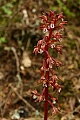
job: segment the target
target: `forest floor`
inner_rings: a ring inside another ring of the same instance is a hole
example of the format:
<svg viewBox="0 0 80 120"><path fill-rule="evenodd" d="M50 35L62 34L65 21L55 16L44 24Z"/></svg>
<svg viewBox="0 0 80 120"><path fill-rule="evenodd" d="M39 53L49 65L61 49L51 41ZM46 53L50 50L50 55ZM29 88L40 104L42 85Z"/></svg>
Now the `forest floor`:
<svg viewBox="0 0 80 120"><path fill-rule="evenodd" d="M37 89L40 93L42 89L42 84L39 84L40 76L40 67L42 66L42 62L43 56L39 55L35 56L33 53L33 47L39 39L40 38L42 37L42 33L36 29L39 27L39 19L40 15L44 12L46 12L56 6L55 1L49 0L50 1L42 0L39 1L35 0L29 0L24 1L22 0L15 2L11 8L9 9L12 9L12 15L7 14L5 9L7 4L7 0L5 0L0 3L0 8L1 12L0 15L1 17L0 22L0 35L2 35L2 38L6 38L8 42L4 43L0 43L0 120L43 120L44 110L42 101L41 103L39 103L34 101L30 92L31 89ZM64 86L63 87L63 88L59 95L57 95L58 99L58 103L57 104L60 108L60 113L51 115L51 109L49 105L49 111L48 120L80 120L80 24L78 18L71 18L71 16L69 16L69 22L66 26L66 30L65 35L66 36L61 43L63 45L63 49L62 50L63 54L61 55L55 53L57 52L54 52L50 51L52 56L57 59L61 61L64 65L59 68L58 70L54 68L54 73L58 76L60 85ZM25 19L25 16L24 11L26 11L27 19ZM55 93L54 93L50 91L53 96L55 96ZM66 5L67 0L63 0ZM76 11L71 7L73 10L71 11ZM12 2L8 0L10 3Z"/></svg>

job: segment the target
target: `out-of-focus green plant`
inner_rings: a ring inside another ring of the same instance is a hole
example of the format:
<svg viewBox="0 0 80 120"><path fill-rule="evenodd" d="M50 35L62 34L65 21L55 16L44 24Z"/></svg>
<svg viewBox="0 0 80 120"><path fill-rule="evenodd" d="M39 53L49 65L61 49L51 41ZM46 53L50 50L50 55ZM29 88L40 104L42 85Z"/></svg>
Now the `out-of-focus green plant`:
<svg viewBox="0 0 80 120"><path fill-rule="evenodd" d="M5 2L0 1L1 2L0 11L0 44L7 43L8 41L7 35L5 38L5 34L9 34L7 33L10 32L5 29L7 29L6 25L7 27L10 20L12 22L10 19L12 15L13 17L13 15L15 11L14 7L17 1L18 0L8 0L10 1L5 0ZM6 31L8 32L6 33L5 31Z"/></svg>
<svg viewBox="0 0 80 120"><path fill-rule="evenodd" d="M4 13L8 15L12 15L13 14L13 10L12 10L14 6L14 3L18 0L12 0L9 2L7 2L7 4L2 5L1 9Z"/></svg>
<svg viewBox="0 0 80 120"><path fill-rule="evenodd" d="M7 3L7 4L2 6L2 9L4 12L5 13L8 15L12 15L12 13L13 13L11 8L13 8L13 4L10 2L11 3Z"/></svg>
<svg viewBox="0 0 80 120"><path fill-rule="evenodd" d="M78 9L80 9L78 6L80 6L80 1L77 1L73 0L75 1L67 0L69 1L65 0L66 1L60 0L56 0L56 2L54 2L54 7L52 8L53 10L62 11L68 16L66 17L75 17L80 15L80 13Z"/></svg>
<svg viewBox="0 0 80 120"><path fill-rule="evenodd" d="M8 40L4 37L0 37L0 45L2 43L6 43L7 41Z"/></svg>

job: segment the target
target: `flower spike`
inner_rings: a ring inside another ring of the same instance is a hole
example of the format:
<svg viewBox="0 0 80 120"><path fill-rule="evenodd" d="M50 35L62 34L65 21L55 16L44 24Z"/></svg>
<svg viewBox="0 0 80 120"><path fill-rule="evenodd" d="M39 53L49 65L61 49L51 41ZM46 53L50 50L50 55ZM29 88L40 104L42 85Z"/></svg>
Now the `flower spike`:
<svg viewBox="0 0 80 120"><path fill-rule="evenodd" d="M38 93L37 90L33 90L32 92L34 100L35 98L37 103L37 101L39 102L44 101L44 120L47 120L48 110L48 102L52 108L52 112L55 113L59 112L59 110L55 105L57 102L59 100L49 93L49 87L52 87L53 93L54 91L60 93L62 88L62 86L58 84L59 78L55 74L53 70L54 67L58 68L63 64L58 60L57 60L50 55L49 50L49 49L53 49L57 51L58 53L62 54L62 50L63 46L60 43L62 39L63 37L64 39L63 33L62 35L62 30L66 30L65 29L64 25L68 23L65 21L64 20L65 16L63 16L63 13L57 14L57 16L55 12L51 11L44 14L40 17L42 19L41 26L40 25L39 29L43 30L44 34L45 33L47 32L47 36L45 35L43 39L38 41L37 45L34 47L34 51L33 51L37 56L38 52L40 54L44 54L44 57L41 69L40 68L41 74L41 78L39 84L40 82L43 86L43 89L41 94ZM49 101L48 99L49 97Z"/></svg>

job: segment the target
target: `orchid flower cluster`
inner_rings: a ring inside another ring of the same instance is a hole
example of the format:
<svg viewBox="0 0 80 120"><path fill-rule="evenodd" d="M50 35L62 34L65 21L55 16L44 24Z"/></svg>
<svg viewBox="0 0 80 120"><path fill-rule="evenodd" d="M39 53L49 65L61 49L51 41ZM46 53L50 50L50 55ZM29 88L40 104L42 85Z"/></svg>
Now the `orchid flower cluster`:
<svg viewBox="0 0 80 120"><path fill-rule="evenodd" d="M50 49L55 49L58 53L62 54L62 47L64 46L60 45L61 40L62 40L63 37L64 39L64 37L62 33L62 32L65 28L64 26L67 22L68 21L64 21L64 18L63 13L57 14L54 13L56 12L51 11L44 14L40 17L41 19L41 27L40 25L39 29L43 30L43 33L46 33L43 39L39 40L37 44L38 45L34 47L34 51L33 52L37 55L38 53L42 54L43 52L44 56L44 57L41 69L40 68L41 74L40 84L41 82L43 85L43 89L41 94L39 94L37 90L33 90L32 92L34 100L35 98L36 100L34 101L39 101L39 102L43 101L45 102L44 105L44 120L47 120L48 108L48 104L50 104L52 108L54 113L58 112L59 111L57 107L55 107L55 105L58 99L52 96L49 92L49 87L52 87L53 92L55 91L60 92L62 88L62 86L58 84L58 80L59 80L57 76L54 73L53 67L55 66L55 67L59 68L62 64L61 62L50 56L49 49L52 48Z"/></svg>

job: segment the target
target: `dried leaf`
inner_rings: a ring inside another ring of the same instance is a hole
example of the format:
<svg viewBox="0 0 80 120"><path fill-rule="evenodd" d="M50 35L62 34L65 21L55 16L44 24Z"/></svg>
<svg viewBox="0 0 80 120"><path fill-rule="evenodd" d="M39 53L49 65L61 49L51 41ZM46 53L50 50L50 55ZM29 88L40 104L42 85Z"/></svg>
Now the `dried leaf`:
<svg viewBox="0 0 80 120"><path fill-rule="evenodd" d="M22 65L23 63L24 67L30 67L31 65L31 61L29 57L27 52L25 50L23 53Z"/></svg>

